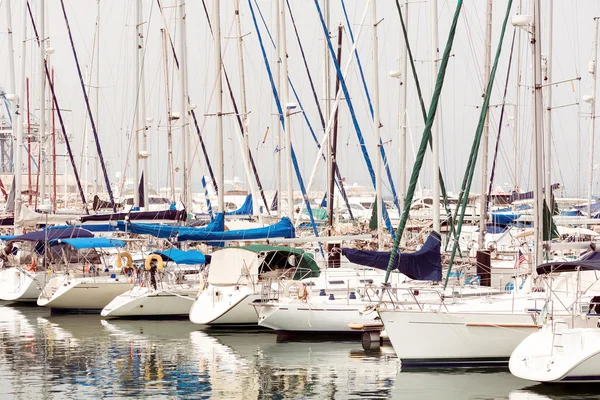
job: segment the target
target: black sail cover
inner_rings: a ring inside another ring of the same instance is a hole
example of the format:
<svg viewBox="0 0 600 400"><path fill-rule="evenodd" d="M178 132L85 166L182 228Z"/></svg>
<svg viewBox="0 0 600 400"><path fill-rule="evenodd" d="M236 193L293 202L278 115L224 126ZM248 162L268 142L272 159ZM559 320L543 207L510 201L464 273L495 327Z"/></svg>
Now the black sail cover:
<svg viewBox="0 0 600 400"><path fill-rule="evenodd" d="M441 246L441 235L433 230L419 251L412 253L400 253L396 258L393 268L411 279L417 280L436 281L442 281ZM391 252L351 249L353 248L341 248L342 253L350 262L383 270L387 270Z"/></svg>

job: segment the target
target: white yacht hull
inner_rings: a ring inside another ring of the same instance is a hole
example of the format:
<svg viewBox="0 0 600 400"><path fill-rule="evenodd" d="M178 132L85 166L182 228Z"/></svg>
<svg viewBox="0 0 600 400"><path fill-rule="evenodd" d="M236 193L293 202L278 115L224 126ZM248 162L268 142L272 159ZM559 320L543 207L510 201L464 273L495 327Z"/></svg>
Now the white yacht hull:
<svg viewBox="0 0 600 400"><path fill-rule="evenodd" d="M366 314L361 313L366 304L360 301L351 300L347 303L343 301L319 302L312 303L302 302L274 303L255 303L259 318L259 325L280 332L299 332L303 333L324 332L357 333L349 327L349 324L364 323L372 322L377 317L377 313L373 312Z"/></svg>
<svg viewBox="0 0 600 400"><path fill-rule="evenodd" d="M194 301L189 313L191 322L203 325L234 325L251 324L255 325L259 322L257 314L251 303L260 299L260 295L254 293L251 289L246 286L213 286L209 284L207 288L200 293Z"/></svg>
<svg viewBox="0 0 600 400"><path fill-rule="evenodd" d="M542 330L528 337L519 344L512 354L509 363L509 368L512 374L519 378L544 383L600 383L600 328L578 328L561 331L554 334L551 326L545 326Z"/></svg>
<svg viewBox="0 0 600 400"><path fill-rule="evenodd" d="M120 276L120 280L108 277L100 277L70 278L66 276L57 276L50 280L37 300L37 305L59 310L73 310L100 311L116 297L130 289L131 285L127 281L126 277Z"/></svg>
<svg viewBox="0 0 600 400"><path fill-rule="evenodd" d="M420 367L506 365L512 352L523 339L538 330L538 326L534 324L530 315L526 313L443 312L411 310L392 310L380 309L378 312L391 342L404 367Z"/></svg>
<svg viewBox="0 0 600 400"><path fill-rule="evenodd" d="M136 287L136 288L117 296L102 310L101 315L105 317L131 317L154 316L188 316L194 299L198 288L188 289L152 290L145 288Z"/></svg>
<svg viewBox="0 0 600 400"><path fill-rule="evenodd" d="M45 271L41 272L32 272L26 271L20 268L12 267L0 270L0 300L8 301L29 302L36 302L46 281L47 275Z"/></svg>

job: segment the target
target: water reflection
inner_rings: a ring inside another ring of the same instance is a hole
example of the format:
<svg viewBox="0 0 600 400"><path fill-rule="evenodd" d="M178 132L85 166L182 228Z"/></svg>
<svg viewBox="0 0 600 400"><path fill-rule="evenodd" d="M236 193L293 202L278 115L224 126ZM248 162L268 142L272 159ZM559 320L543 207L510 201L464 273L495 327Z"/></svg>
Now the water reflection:
<svg viewBox="0 0 600 400"><path fill-rule="evenodd" d="M213 388L224 396L232 396L242 398L265 398L284 393L288 398L365 398L389 398L393 383L398 371L399 363L392 349L388 348L387 352L366 355L358 343L299 342L293 343L277 343L273 334L247 332L243 334L225 333L220 334L197 331L189 335L194 351L198 356L201 368L207 368L214 381ZM225 390L234 386L240 375L245 377L239 392L233 393Z"/></svg>
<svg viewBox="0 0 600 400"><path fill-rule="evenodd" d="M355 397L388 398L400 364L390 348L386 352L367 355L361 349L359 343L276 343L275 335L268 332L220 330L198 331L198 327L187 321L102 320L98 317L86 315L50 316L46 310L35 307L24 308L0 306L0 358L1 362L0 394L17 398L51 398L55 396L77 398L144 396L190 398L228 398L255 399L274 396L286 398L351 398Z"/></svg>
<svg viewBox="0 0 600 400"><path fill-rule="evenodd" d="M390 346L367 354L357 342L306 342L278 343L272 332L202 329L186 320L103 320L97 316L81 315L50 316L48 310L37 307L17 307L0 305L0 398L32 399L71 398L137 398L141 397L210 399L314 398L327 399L377 398L444 399L503 399L520 400L596 398L595 389L575 392L571 390L535 385L515 378L507 371L454 371L450 370L399 372L399 362Z"/></svg>
<svg viewBox="0 0 600 400"><path fill-rule="evenodd" d="M507 370L491 369L474 369L470 370L452 369L430 369L421 371L403 371L396 377L394 393L397 397L405 396L405 398L428 398L427 394L437 393L440 399L456 400L471 399L505 399L510 391L524 388L531 383L515 377Z"/></svg>
<svg viewBox="0 0 600 400"><path fill-rule="evenodd" d="M521 390L512 391L509 395L509 400L564 400L587 399L598 399L600 391L597 384L581 385L551 386L540 384L536 385L531 385Z"/></svg>

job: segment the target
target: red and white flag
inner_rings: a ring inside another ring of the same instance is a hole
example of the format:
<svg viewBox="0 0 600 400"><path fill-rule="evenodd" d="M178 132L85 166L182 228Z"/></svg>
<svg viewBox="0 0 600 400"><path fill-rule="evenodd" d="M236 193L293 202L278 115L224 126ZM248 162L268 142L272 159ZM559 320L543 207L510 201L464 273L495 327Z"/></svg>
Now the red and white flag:
<svg viewBox="0 0 600 400"><path fill-rule="evenodd" d="M517 269L519 268L521 264L527 261L527 260L524 254L519 249L517 256L516 254L515 264L514 268Z"/></svg>

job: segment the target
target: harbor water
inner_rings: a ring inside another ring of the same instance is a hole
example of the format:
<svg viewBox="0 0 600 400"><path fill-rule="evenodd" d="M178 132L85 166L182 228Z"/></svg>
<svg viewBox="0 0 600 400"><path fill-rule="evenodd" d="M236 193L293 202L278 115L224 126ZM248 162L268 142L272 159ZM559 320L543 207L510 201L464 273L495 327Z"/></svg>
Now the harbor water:
<svg viewBox="0 0 600 400"><path fill-rule="evenodd" d="M104 320L96 315L69 315L51 316L48 310L40 307L0 304L0 399L96 399L100 398L207 399L509 399L566 399L599 398L600 390L591 388L566 388L538 385L515 378L506 370L471 370L401 371L401 364L390 345L375 351L364 351L359 341L329 342L277 342L274 333L251 329L205 329L186 320Z"/></svg>

